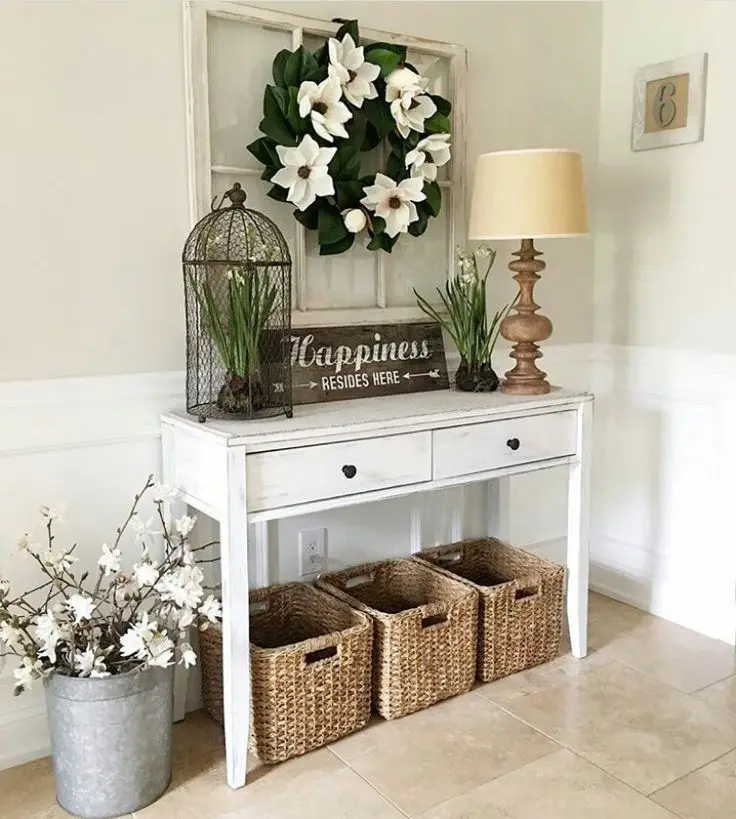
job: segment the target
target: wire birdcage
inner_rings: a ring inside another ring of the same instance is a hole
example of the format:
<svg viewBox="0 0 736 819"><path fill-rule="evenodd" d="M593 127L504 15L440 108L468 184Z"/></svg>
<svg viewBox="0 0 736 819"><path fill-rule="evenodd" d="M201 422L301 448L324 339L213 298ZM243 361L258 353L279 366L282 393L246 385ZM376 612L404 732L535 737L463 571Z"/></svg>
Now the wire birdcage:
<svg viewBox="0 0 736 819"><path fill-rule="evenodd" d="M291 257L284 237L272 220L257 211L245 208L246 193L236 182L213 210L196 224L186 241L182 257L185 291L187 342L187 411L203 421L210 417L245 419L268 417L283 414L291 418L293 411L291 381ZM231 205L222 207L226 197Z"/></svg>

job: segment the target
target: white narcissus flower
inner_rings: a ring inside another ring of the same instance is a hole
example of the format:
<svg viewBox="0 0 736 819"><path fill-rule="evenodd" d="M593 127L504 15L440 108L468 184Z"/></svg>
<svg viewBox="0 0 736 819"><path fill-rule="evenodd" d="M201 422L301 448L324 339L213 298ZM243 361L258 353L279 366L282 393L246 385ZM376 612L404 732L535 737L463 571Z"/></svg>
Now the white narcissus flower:
<svg viewBox="0 0 736 819"><path fill-rule="evenodd" d="M405 158L406 167L411 167L411 177L419 176L428 181L434 181L437 176L437 168L446 164L450 160L449 134L433 134L419 141L416 148L408 152Z"/></svg>
<svg viewBox="0 0 736 819"><path fill-rule="evenodd" d="M15 681L14 693L19 694L32 688L32 684L34 680L42 678L45 675L41 661L34 661L28 657L23 657L21 666L13 671L13 675Z"/></svg>
<svg viewBox="0 0 736 819"><path fill-rule="evenodd" d="M196 524L197 517L195 516L184 515L175 521L175 528L178 534L186 538L191 532Z"/></svg>
<svg viewBox="0 0 736 819"><path fill-rule="evenodd" d="M94 649L89 647L83 652L75 651L74 660L74 669L80 677L98 678L102 678L110 676L110 672L106 670L105 661L104 656L97 655Z"/></svg>
<svg viewBox="0 0 736 819"><path fill-rule="evenodd" d="M95 606L94 601L88 596L80 594L74 594L68 600L66 605L67 609L73 613L76 625L85 620L91 619Z"/></svg>
<svg viewBox="0 0 736 819"><path fill-rule="evenodd" d="M196 665L197 657L196 659L196 654L190 644L185 642L181 644L180 648L181 656L181 663L188 669Z"/></svg>
<svg viewBox="0 0 736 819"><path fill-rule="evenodd" d="M222 617L222 607L220 602L214 596L209 595L199 608L199 613L211 623L217 623Z"/></svg>
<svg viewBox="0 0 736 819"><path fill-rule="evenodd" d="M365 212L361 208L345 209L341 214L346 228L350 232L356 234L361 232L366 227L367 219Z"/></svg>
<svg viewBox="0 0 736 819"><path fill-rule="evenodd" d="M375 178L375 184L364 188L365 196L360 202L365 205L386 221L386 234L392 238L402 232L406 232L410 224L418 219L417 209L414 203L426 199L425 195L422 191L423 179L418 177L403 180L398 183L384 174L378 173Z"/></svg>
<svg viewBox="0 0 736 819"><path fill-rule="evenodd" d="M121 567L121 554L120 549L116 547L111 549L107 543L103 543L102 548L102 554L98 561L98 565L103 571L105 576L119 572Z"/></svg>
<svg viewBox="0 0 736 819"><path fill-rule="evenodd" d="M133 566L133 575L136 582L141 587L153 586L158 580L159 574L156 561L146 560Z"/></svg>
<svg viewBox="0 0 736 819"><path fill-rule="evenodd" d="M408 68L404 67L393 71L386 80L386 100L389 104L391 113L396 123L397 129L403 138L407 138L411 130L423 132L425 120L435 114L437 110L435 103L425 92L429 81Z"/></svg>
<svg viewBox="0 0 736 819"><path fill-rule="evenodd" d="M328 171L328 166L336 152L337 148L321 148L313 137L306 134L297 147L275 146L283 167L271 178L273 183L288 189L287 200L293 203L298 210L306 210L315 200L317 196L326 196L335 194L334 182Z"/></svg>
<svg viewBox="0 0 736 819"><path fill-rule="evenodd" d="M13 651L17 651L22 649L22 632L18 629L14 627L7 621L2 621L0 624L0 649L4 646Z"/></svg>
<svg viewBox="0 0 736 819"><path fill-rule="evenodd" d="M329 142L333 142L335 136L347 138L348 134L343 124L353 117L350 111L345 104L340 101L342 94L342 88L338 79L334 76L330 76L318 85L312 81L302 82L298 91L297 98L300 118L310 117L312 125L317 135Z"/></svg>
<svg viewBox="0 0 736 819"><path fill-rule="evenodd" d="M172 664L175 648L173 641L164 634L157 632L153 636L148 642L146 646L147 652L147 665L166 668Z"/></svg>
<svg viewBox="0 0 736 819"><path fill-rule="evenodd" d="M378 95L373 83L378 77L381 72L379 66L365 61L363 46L357 48L351 34L346 34L340 42L335 38L328 39L328 48L330 63L329 74L337 80L342 87L343 94L350 103L357 107L362 107L363 99L375 99Z"/></svg>

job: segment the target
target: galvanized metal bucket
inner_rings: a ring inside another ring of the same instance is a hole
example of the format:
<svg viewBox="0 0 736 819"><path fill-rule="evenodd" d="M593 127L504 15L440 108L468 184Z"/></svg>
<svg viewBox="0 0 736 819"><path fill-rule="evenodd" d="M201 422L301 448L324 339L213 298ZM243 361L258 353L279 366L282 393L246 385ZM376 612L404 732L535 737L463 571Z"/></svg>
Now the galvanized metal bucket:
<svg viewBox="0 0 736 819"><path fill-rule="evenodd" d="M86 819L111 819L141 809L161 796L170 783L174 669L150 668L100 679L76 678L54 674L45 680L46 698L58 803L68 812Z"/></svg>

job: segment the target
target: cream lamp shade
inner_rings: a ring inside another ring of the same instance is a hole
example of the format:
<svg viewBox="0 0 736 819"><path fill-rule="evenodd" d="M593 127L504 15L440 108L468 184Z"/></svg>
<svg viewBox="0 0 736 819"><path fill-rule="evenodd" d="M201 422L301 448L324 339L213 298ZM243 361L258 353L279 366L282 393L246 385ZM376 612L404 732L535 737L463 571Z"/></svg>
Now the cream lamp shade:
<svg viewBox="0 0 736 819"><path fill-rule="evenodd" d="M469 225L469 238L487 240L558 238L586 234L588 229L581 156L575 151L540 149L507 151L481 154L477 162Z"/></svg>

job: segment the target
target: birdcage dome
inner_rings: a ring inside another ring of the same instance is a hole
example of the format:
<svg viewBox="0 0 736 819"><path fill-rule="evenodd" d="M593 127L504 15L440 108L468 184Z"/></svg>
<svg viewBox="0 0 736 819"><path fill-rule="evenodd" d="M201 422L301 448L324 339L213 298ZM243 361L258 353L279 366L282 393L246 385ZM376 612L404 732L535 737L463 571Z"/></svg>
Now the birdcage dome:
<svg viewBox="0 0 736 819"><path fill-rule="evenodd" d="M270 218L259 212L245 207L246 194L239 183L235 183L232 189L223 196L230 200L231 206L215 208L196 224L185 243L182 260L186 264L226 263L232 265L242 264L275 265L292 264L289 250L281 231Z"/></svg>

